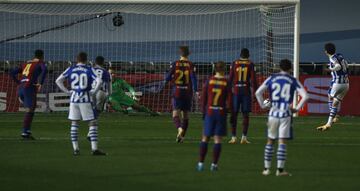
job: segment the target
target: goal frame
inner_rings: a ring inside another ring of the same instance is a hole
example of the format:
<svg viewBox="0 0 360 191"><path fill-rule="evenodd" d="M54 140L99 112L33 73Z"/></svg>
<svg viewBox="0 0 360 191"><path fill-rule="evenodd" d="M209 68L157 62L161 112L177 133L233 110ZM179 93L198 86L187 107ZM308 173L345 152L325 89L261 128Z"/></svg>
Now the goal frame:
<svg viewBox="0 0 360 191"><path fill-rule="evenodd" d="M294 42L293 53L293 76L297 79L299 79L299 73L300 35L300 0L195 0L197 1L191 0L0 0L0 4L216 4L244 4L257 5L255 4L264 5L274 5L278 4L287 5L295 5L294 22L294 34L293 38ZM293 105L296 106L297 102L297 99L294 99ZM294 98L297 98L296 94Z"/></svg>

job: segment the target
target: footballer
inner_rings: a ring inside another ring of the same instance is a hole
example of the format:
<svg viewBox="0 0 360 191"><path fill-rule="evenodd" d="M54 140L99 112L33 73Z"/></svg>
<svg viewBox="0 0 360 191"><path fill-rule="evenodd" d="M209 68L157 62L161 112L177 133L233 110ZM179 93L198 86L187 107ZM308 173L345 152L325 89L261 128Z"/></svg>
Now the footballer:
<svg viewBox="0 0 360 191"><path fill-rule="evenodd" d="M9 72L12 78L18 85L18 94L19 100L23 105L25 109L25 114L23 122L23 127L22 131L21 136L23 140L36 140L32 135L31 129L31 125L34 117L34 113L36 108L36 100L37 94L41 89L46 77L47 68L44 62L44 54L43 50L35 50L33 59L25 63L21 64L21 66L13 69ZM18 80L18 74L21 74L21 78Z"/></svg>
<svg viewBox="0 0 360 191"><path fill-rule="evenodd" d="M227 110L227 102L231 96L231 86L225 77L225 63L221 61L215 64L215 75L213 76L204 84L202 92L202 107L204 123L204 127L201 141L200 146L199 159L197 167L197 171L203 171L204 167L204 163L208 148L208 143L211 137L215 138L214 139L213 154L213 159L210 168L211 171L218 171L218 163L221 151L221 147L222 137L226 136Z"/></svg>
<svg viewBox="0 0 360 191"><path fill-rule="evenodd" d="M102 82L101 78L96 75L96 71L90 66L87 65L87 54L84 52L80 52L77 57L77 64L69 67L56 79L56 83L59 88L64 92L70 94L70 102L68 119L71 121L71 130L70 132L74 155L80 155L80 151L78 141L79 121L82 120L88 122L89 128L89 132L91 144L92 155L107 155L98 149L98 124L96 116L96 112L93 108L92 96L97 94L96 93L100 90ZM66 79L69 85L69 89L65 87L64 82ZM92 84L95 80L96 86L92 89Z"/></svg>
<svg viewBox="0 0 360 191"><path fill-rule="evenodd" d="M249 125L249 114L252 108L252 98L257 87L257 83L255 73L255 68L253 63L249 60L250 54L248 48L242 48L240 55L240 59L234 61L231 67L229 77L229 82L231 83L233 92L232 103L233 104L231 114L231 131L232 137L229 143L234 144L237 142L237 124L238 114L241 110L243 120L242 123L243 128L242 131L241 144L246 144L250 143L247 138L248 131Z"/></svg>
<svg viewBox="0 0 360 191"><path fill-rule="evenodd" d="M170 67L170 71L166 74L165 81L167 82L171 82L172 86L172 98L173 110L172 115L173 121L178 132L177 134L176 141L179 143L183 142L189 123L189 118L188 113L191 109L193 94L194 91L198 97L198 94L197 90L197 79L195 73L195 69L192 63L189 59L190 52L188 46L180 46L179 51L180 59L172 63Z"/></svg>
<svg viewBox="0 0 360 191"><path fill-rule="evenodd" d="M330 87L328 92L329 102L329 109L330 111L328 120L326 124L319 127L318 126L316 130L325 131L331 128L332 124L338 120L338 115L340 104L345 96L349 90L348 63L340 53L336 53L336 46L332 43L326 43L324 49L325 49L325 53L329 58L330 61L328 69L331 73L332 79L330 83Z"/></svg>
<svg viewBox="0 0 360 191"><path fill-rule="evenodd" d="M290 75L292 64L290 60L285 59L280 61L280 66L281 72L272 75L266 79L256 92L256 97L261 108L265 109L267 106L264 102L263 94L267 89L269 92L271 105L268 117L267 141L264 154L264 169L262 173L265 177L271 174L270 168L271 168L272 157L274 153L274 145L276 140L278 140L277 159L277 167L276 176L290 176L292 175L285 170L285 165L287 152L287 148L286 144L288 140L292 139L293 134L292 129L292 114L298 112L302 107L308 98L307 92L299 81ZM295 90L302 98L295 109L292 106Z"/></svg>

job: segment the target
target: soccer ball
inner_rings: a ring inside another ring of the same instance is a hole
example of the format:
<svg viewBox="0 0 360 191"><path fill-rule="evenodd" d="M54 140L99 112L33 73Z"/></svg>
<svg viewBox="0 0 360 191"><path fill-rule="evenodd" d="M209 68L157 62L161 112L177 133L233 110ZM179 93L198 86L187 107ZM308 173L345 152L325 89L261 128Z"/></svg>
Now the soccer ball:
<svg viewBox="0 0 360 191"><path fill-rule="evenodd" d="M271 106L271 101L269 99L265 99L263 102L264 105L268 108L272 107Z"/></svg>

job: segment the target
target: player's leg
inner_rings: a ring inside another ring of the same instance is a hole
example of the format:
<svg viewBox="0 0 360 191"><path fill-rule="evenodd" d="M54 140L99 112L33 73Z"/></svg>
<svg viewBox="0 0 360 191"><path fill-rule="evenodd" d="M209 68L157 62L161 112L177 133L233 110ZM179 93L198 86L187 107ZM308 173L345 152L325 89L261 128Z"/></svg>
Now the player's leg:
<svg viewBox="0 0 360 191"><path fill-rule="evenodd" d="M237 130L238 114L240 106L239 97L239 95L236 95L232 97L232 109L230 118L231 126L231 136L232 136L229 142L227 143L234 144L237 142Z"/></svg>
<svg viewBox="0 0 360 191"><path fill-rule="evenodd" d="M70 103L69 110L69 114L68 118L71 122L70 133L71 142L73 147L73 154L75 155L79 155L80 153L80 151L78 141L78 132L79 126L78 121L81 120L81 115L80 110L77 103Z"/></svg>
<svg viewBox="0 0 360 191"><path fill-rule="evenodd" d="M184 131L183 130L183 135L182 135L184 138L187 131L189 124L189 112L185 110L183 111L182 112L182 123L181 125Z"/></svg>
<svg viewBox="0 0 360 191"><path fill-rule="evenodd" d="M173 122L178 132L177 133L176 142L181 143L182 143L183 139L184 130L182 126L181 119L181 114L183 106L183 101L179 99L174 98L172 99L173 109L172 116Z"/></svg>
<svg viewBox="0 0 360 191"><path fill-rule="evenodd" d="M242 133L241 144L248 144L250 143L247 138L248 131L249 127L249 114L251 111L252 103L251 96L249 95L245 96L244 95L241 101L241 108L243 120L242 125L243 126Z"/></svg>
<svg viewBox="0 0 360 191"><path fill-rule="evenodd" d="M277 167L276 176L291 176L291 174L285 171L285 167L287 152L287 147L286 142L288 139L292 139L292 117L288 117L286 118L282 118L280 119L279 130L279 139L277 153Z"/></svg>
<svg viewBox="0 0 360 191"><path fill-rule="evenodd" d="M96 116L91 103L82 103L78 104L83 121L88 121L89 123L89 132L91 144L92 155L105 155L107 154L103 152L98 149L98 125L97 121Z"/></svg>
<svg viewBox="0 0 360 191"><path fill-rule="evenodd" d="M345 96L348 91L349 87L349 85L347 84L334 84L330 95L332 98L332 104L331 106L329 115L328 120L326 124L317 128L319 130L320 130L324 131L330 129L332 125L337 114L338 110L338 108L342 100Z"/></svg>
<svg viewBox="0 0 360 191"><path fill-rule="evenodd" d="M71 140L73 148L73 154L75 155L79 155L80 153L80 151L78 141L78 132L79 126L78 121L71 121L71 127L70 132Z"/></svg>
<svg viewBox="0 0 360 191"><path fill-rule="evenodd" d="M208 143L210 139L211 138L205 135L204 136L203 134L202 139L199 146L200 147L199 150L199 159L197 167L198 172L199 171L203 171L204 169L204 164L205 158L207 154L208 150Z"/></svg>
<svg viewBox="0 0 360 191"><path fill-rule="evenodd" d="M279 120L278 118L270 117L268 119L267 127L268 125L267 136L267 142L265 146L264 155L264 169L262 173L265 176L270 175L271 171L270 171L272 160L272 159L274 152L274 140L278 138L278 134Z"/></svg>
<svg viewBox="0 0 360 191"><path fill-rule="evenodd" d="M332 107L333 101L333 99L331 95L331 91L332 87L330 87L328 91L328 102L329 112L330 112ZM338 115L336 115L333 120L333 123L335 123L339 121L340 116ZM340 110L340 103L337 108L339 113Z"/></svg>
<svg viewBox="0 0 360 191"><path fill-rule="evenodd" d="M222 148L222 137L225 136L226 136L226 126L227 120L226 116L217 116L216 119L216 121L214 133L214 137L213 156L213 161L210 168L211 171L217 171L218 169L218 163L219 161Z"/></svg>
<svg viewBox="0 0 360 191"><path fill-rule="evenodd" d="M19 98L22 99L24 108L25 108L25 113L23 123L23 128L22 133L21 135L24 140L32 140L36 139L32 136L31 127L35 112L36 106L36 92L35 88L20 88L22 89L19 93Z"/></svg>
<svg viewBox="0 0 360 191"><path fill-rule="evenodd" d="M117 96L110 96L109 98L110 104L112 108L113 109L118 112L122 112L126 114L128 113L126 109L124 109L121 101L121 98Z"/></svg>
<svg viewBox="0 0 360 191"><path fill-rule="evenodd" d="M147 113L151 115L152 116L157 116L160 114L156 112L155 112L148 108L142 105L140 105L136 102L133 102L135 103L131 106L134 110Z"/></svg>

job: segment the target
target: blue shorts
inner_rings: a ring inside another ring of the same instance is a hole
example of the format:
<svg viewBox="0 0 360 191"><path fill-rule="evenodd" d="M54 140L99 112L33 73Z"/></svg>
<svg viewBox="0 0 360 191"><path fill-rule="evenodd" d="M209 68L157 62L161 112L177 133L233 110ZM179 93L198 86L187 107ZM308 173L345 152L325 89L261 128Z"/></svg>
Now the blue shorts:
<svg viewBox="0 0 360 191"><path fill-rule="evenodd" d="M233 110L234 112L238 112L241 111L243 113L247 113L251 112L252 108L252 100L251 95L234 95L233 98Z"/></svg>
<svg viewBox="0 0 360 191"><path fill-rule="evenodd" d="M203 133L204 135L209 137L216 136L226 136L227 132L226 125L226 116L216 115L210 116L206 115L205 117L204 124L204 129Z"/></svg>
<svg viewBox="0 0 360 191"><path fill-rule="evenodd" d="M191 98L173 98L172 103L173 101L173 109L176 110L189 111L191 110L192 100Z"/></svg>
<svg viewBox="0 0 360 191"><path fill-rule="evenodd" d="M26 108L35 109L36 107L36 88L34 87L19 87L18 93L19 99L23 102L23 106Z"/></svg>

